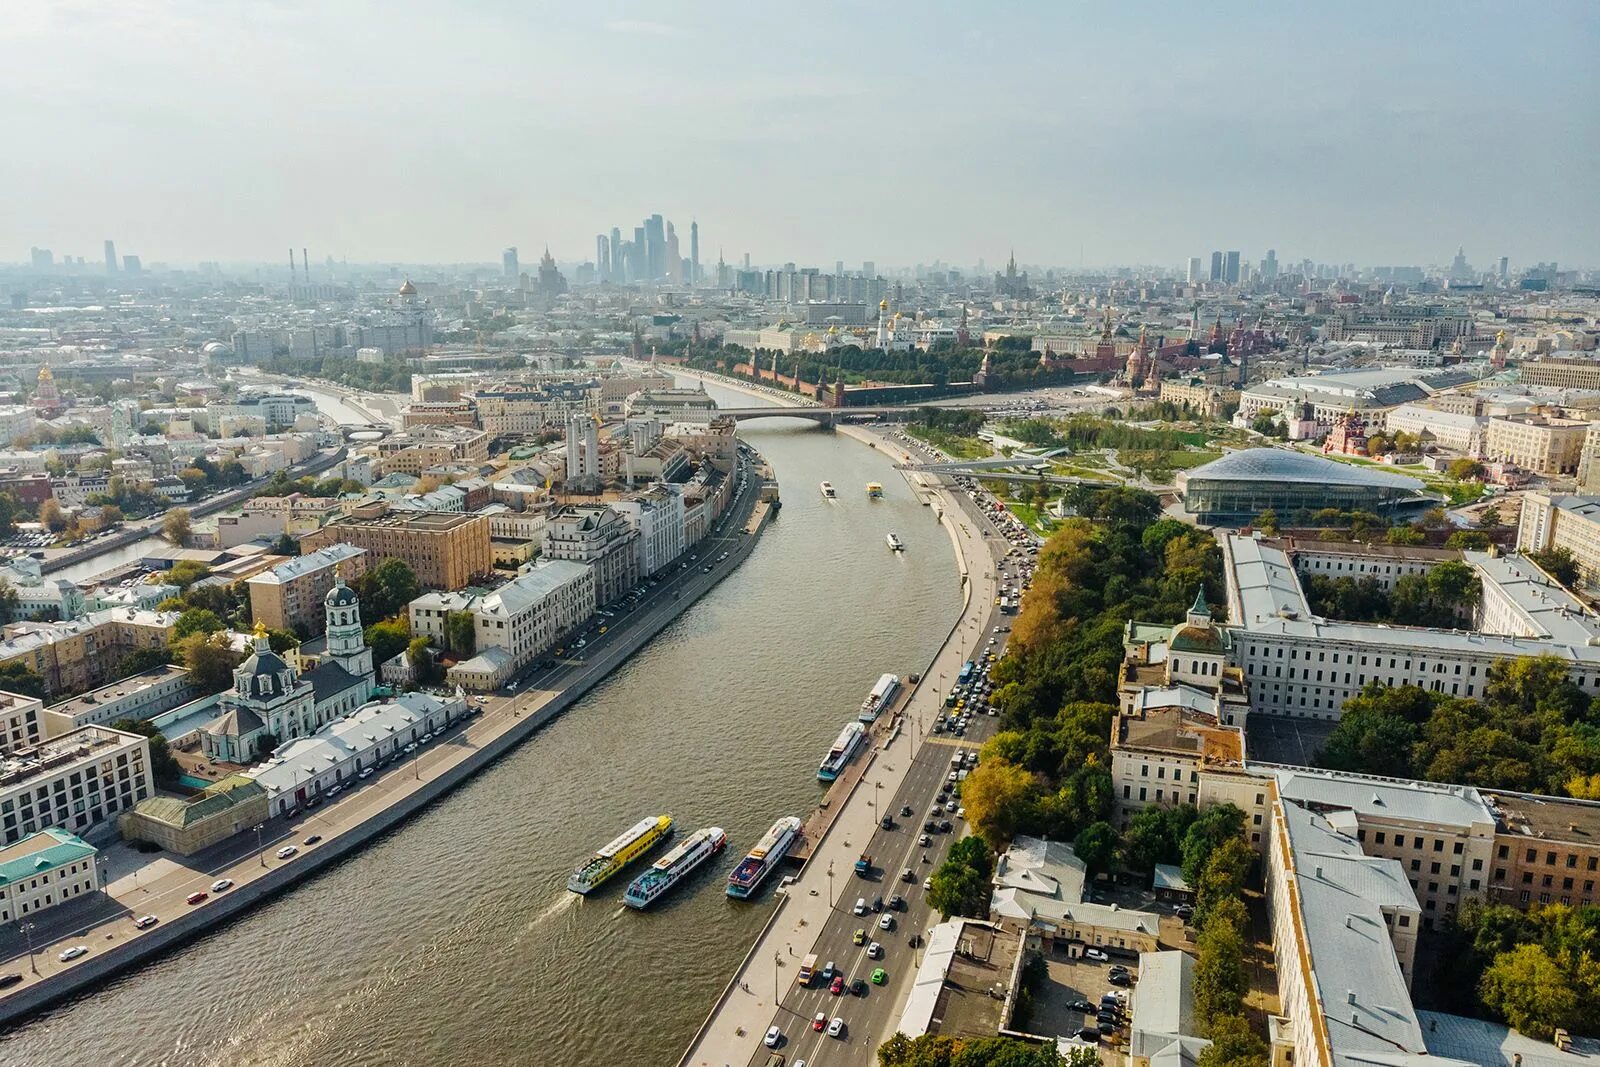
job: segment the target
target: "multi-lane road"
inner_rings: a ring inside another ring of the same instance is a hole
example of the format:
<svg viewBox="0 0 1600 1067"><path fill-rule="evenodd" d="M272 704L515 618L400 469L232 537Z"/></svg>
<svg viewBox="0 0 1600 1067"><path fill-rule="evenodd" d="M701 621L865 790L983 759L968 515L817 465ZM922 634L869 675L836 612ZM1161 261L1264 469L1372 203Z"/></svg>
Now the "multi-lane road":
<svg viewBox="0 0 1600 1067"><path fill-rule="evenodd" d="M831 961L845 978L846 992L835 996L820 977L804 988L794 981L800 959L792 959L787 970L789 989L780 991L779 1007L768 1025L777 1025L783 1036L777 1049L789 1063L873 1063L875 1048L895 1030L922 952L928 928L941 919L928 903L925 882L942 862L951 842L966 831L964 821L946 809L932 815L936 796L947 783L953 755L978 749L995 730L998 719L978 713L961 739L947 732L927 736L914 750L910 769L892 798L880 798L881 812L893 818L893 829L877 828L859 850L873 858L870 877L857 877L849 867L835 870L829 881L830 907L811 947L792 946L795 957L814 951L819 969ZM964 515L951 518L981 532L992 557L973 565L1001 566L1003 574L1016 575L1017 558L1005 559L1012 546L960 489L951 490ZM977 643L982 650L992 637L997 660L1009 632L995 632L1007 620L991 602L979 615L985 636ZM812 1029L817 1013L844 1019L846 1030L838 1039ZM755 1046L747 1062L763 1067L773 1051L762 1044L762 1034L752 1034ZM919 843L926 820L951 822L950 833L934 832L927 847ZM886 910L858 916L852 911L859 897L871 903L881 895ZM868 982L866 996L856 997L847 991L856 979ZM870 974L881 966L888 974L884 986L871 985ZM905 898L905 910L890 911L886 904L894 894ZM874 940L882 947L882 958L872 959L866 953ZM865 928L867 943L854 945L854 931ZM892 930L878 927L882 915L892 916ZM901 879L907 867L913 872L910 883ZM924 687L940 679L923 679Z"/></svg>

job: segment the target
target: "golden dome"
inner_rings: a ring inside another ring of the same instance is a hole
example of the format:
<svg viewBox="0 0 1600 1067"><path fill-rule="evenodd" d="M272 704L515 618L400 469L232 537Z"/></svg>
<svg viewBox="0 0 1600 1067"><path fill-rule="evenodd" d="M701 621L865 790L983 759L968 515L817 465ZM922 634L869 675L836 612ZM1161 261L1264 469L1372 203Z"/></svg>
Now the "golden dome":
<svg viewBox="0 0 1600 1067"><path fill-rule="evenodd" d="M48 364L43 364L40 369L37 380L41 382L49 381L53 380L53 372Z"/></svg>
<svg viewBox="0 0 1600 1067"><path fill-rule="evenodd" d="M405 296L416 295L417 291L410 279L406 278L398 291L398 295Z"/></svg>
<svg viewBox="0 0 1600 1067"><path fill-rule="evenodd" d="M879 306L880 311L888 311L888 304L886 299L882 299Z"/></svg>

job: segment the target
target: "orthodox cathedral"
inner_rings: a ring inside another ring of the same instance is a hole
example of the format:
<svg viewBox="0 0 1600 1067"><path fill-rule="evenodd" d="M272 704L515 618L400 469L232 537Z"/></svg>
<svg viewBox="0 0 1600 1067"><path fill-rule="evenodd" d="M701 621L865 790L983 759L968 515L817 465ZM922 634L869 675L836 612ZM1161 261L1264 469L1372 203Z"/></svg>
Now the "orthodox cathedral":
<svg viewBox="0 0 1600 1067"><path fill-rule="evenodd" d="M249 763L264 754L258 751L261 739L270 735L276 745L313 733L325 724L352 712L370 700L375 673L371 649L365 643L357 594L338 576L325 599L326 645L316 666L302 673L271 649L265 626L257 623L253 651L234 671L234 687L219 700L220 715L201 729L202 750L209 759L232 763Z"/></svg>

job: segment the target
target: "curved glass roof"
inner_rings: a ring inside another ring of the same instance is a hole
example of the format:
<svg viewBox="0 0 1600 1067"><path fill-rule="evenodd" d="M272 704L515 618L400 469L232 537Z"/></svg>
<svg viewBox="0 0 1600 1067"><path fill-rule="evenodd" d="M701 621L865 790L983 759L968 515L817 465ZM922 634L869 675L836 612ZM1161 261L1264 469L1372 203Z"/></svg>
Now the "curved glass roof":
<svg viewBox="0 0 1600 1067"><path fill-rule="evenodd" d="M1361 486L1402 490L1421 490L1424 484L1417 479L1372 467L1338 462L1298 451L1267 447L1258 447L1232 452L1212 462L1189 470L1188 483L1204 480L1264 480L1287 482Z"/></svg>

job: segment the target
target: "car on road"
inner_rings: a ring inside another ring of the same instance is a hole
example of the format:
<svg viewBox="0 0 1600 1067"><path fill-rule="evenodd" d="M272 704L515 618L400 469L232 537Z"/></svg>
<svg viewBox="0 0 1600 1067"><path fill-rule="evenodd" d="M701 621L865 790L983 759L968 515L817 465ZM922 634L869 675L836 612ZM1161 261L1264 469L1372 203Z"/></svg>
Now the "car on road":
<svg viewBox="0 0 1600 1067"><path fill-rule="evenodd" d="M369 777L373 774L373 768L369 767L359 771L358 777L363 780Z"/></svg>
<svg viewBox="0 0 1600 1067"><path fill-rule="evenodd" d="M860 946L866 942L866 932L864 928L856 928L852 936L853 944Z"/></svg>
<svg viewBox="0 0 1600 1067"><path fill-rule="evenodd" d="M900 817L911 817L913 814L913 809L908 805L902 805L900 809Z"/></svg>
<svg viewBox="0 0 1600 1067"><path fill-rule="evenodd" d="M923 885L925 891L931 891L931 878L929 878L924 880Z"/></svg>
<svg viewBox="0 0 1600 1067"><path fill-rule="evenodd" d="M147 914L132 921L133 925L138 929L145 929L159 922L159 918L152 914Z"/></svg>
<svg viewBox="0 0 1600 1067"><path fill-rule="evenodd" d="M7 988L22 981L23 975L17 972L10 972L12 973L0 974L0 989Z"/></svg>
<svg viewBox="0 0 1600 1067"><path fill-rule="evenodd" d="M926 847L931 845L931 838L928 833L924 833L919 836L918 841L919 845Z"/></svg>
<svg viewBox="0 0 1600 1067"><path fill-rule="evenodd" d="M287 845L277 851L276 855L279 860L286 860L291 858L298 853L298 847L291 845Z"/></svg>
<svg viewBox="0 0 1600 1067"><path fill-rule="evenodd" d="M779 1046L783 1039L783 1035L779 1027L775 1025L769 1028L764 1038L764 1043L767 1048L775 1048Z"/></svg>
<svg viewBox="0 0 1600 1067"><path fill-rule="evenodd" d="M821 979L825 982L830 982L834 977L837 972L836 963L829 959L820 973Z"/></svg>
<svg viewBox="0 0 1600 1067"><path fill-rule="evenodd" d="M203 891L197 891L190 894L186 897L186 903L190 905L196 905L208 899L208 894Z"/></svg>
<svg viewBox="0 0 1600 1067"><path fill-rule="evenodd" d="M210 889L212 893L221 893L226 891L232 887L234 883L231 879L224 878L216 881L211 885Z"/></svg>
<svg viewBox="0 0 1600 1067"><path fill-rule="evenodd" d="M1109 957L1104 951L1094 948L1087 948L1084 953L1084 957L1092 961L1104 963L1109 961Z"/></svg>
<svg viewBox="0 0 1600 1067"><path fill-rule="evenodd" d="M879 917L878 928L885 930L893 930L895 925L895 919L892 913L885 913Z"/></svg>
<svg viewBox="0 0 1600 1067"><path fill-rule="evenodd" d="M870 977L873 984L880 985L885 984L887 977L887 973L885 969L880 967L873 970Z"/></svg>
<svg viewBox="0 0 1600 1067"><path fill-rule="evenodd" d="M58 957L60 962L70 962L88 953L89 949L83 945L78 945L69 948L60 953Z"/></svg>
<svg viewBox="0 0 1600 1067"><path fill-rule="evenodd" d="M818 1012L813 1019L812 1024L813 1031L820 1032L824 1030L827 1024L827 1016L825 1012Z"/></svg>
<svg viewBox="0 0 1600 1067"><path fill-rule="evenodd" d="M868 945L867 952L867 956L872 959L882 958L883 950L881 946L878 942L874 941Z"/></svg>
<svg viewBox="0 0 1600 1067"><path fill-rule="evenodd" d="M845 980L843 976L839 975L834 978L830 984L829 989L830 993L835 996L842 995L845 985Z"/></svg>
<svg viewBox="0 0 1600 1067"><path fill-rule="evenodd" d="M846 1025L842 1017L834 1017L828 1025L827 1030L827 1036L835 1038L843 1038L846 1033Z"/></svg>
<svg viewBox="0 0 1600 1067"><path fill-rule="evenodd" d="M858 978L851 982L850 989L850 993L857 997L863 997L867 994L868 990L867 984L865 980Z"/></svg>
<svg viewBox="0 0 1600 1067"><path fill-rule="evenodd" d="M305 838L302 845L311 846L318 844L322 839L322 834L314 833Z"/></svg>
<svg viewBox="0 0 1600 1067"><path fill-rule="evenodd" d="M889 898L888 906L891 911L902 911L907 910L907 905L905 899L899 895L894 895Z"/></svg>

